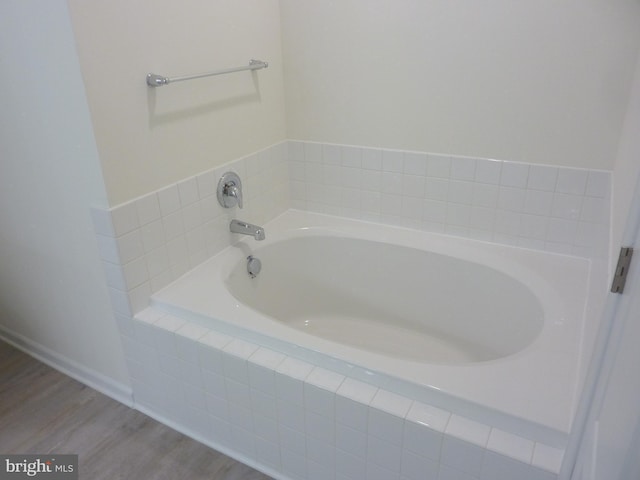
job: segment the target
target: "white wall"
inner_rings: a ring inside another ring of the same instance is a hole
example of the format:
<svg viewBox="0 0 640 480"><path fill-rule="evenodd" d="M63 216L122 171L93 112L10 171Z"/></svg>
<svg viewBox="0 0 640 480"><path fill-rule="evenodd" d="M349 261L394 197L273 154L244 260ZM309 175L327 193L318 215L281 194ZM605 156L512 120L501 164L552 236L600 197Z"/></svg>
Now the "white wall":
<svg viewBox="0 0 640 480"><path fill-rule="evenodd" d="M640 468L638 456L640 424L640 377L633 374L640 360L640 351L637 347L640 336L640 323L636 320L640 309L640 263L633 258L623 294L610 294L601 329L598 347L591 366L590 374L595 383L589 397L583 394L581 409L585 407L588 411L581 411L577 419L581 420L582 414L586 415L584 433L579 440L578 462L571 480L597 480L601 479L624 480L639 478L633 472ZM636 185L632 194L632 201L627 223L621 239L626 245L640 250L640 185Z"/></svg>
<svg viewBox="0 0 640 480"><path fill-rule="evenodd" d="M638 354L637 343L640 335L636 319L640 294L637 263L634 258L623 295L608 294L608 306L604 312L597 342L606 342L597 346L589 374L598 376L593 394L583 394L577 420L584 412L587 416L584 433L579 441L578 461L573 478L588 480L604 478L615 480L638 478L630 473L640 465L637 458L638 444L640 383L632 381L636 378L628 374L636 367ZM638 223L637 193L640 166L640 55L635 64L635 73L613 173L611 261L609 275L614 271L619 249L623 245L638 248ZM600 347L604 348L605 343L607 349L602 360ZM587 414L580 409L588 405L590 410ZM633 209L634 195L636 204ZM570 472L569 465L564 466Z"/></svg>
<svg viewBox="0 0 640 480"><path fill-rule="evenodd" d="M620 139L619 147L613 172L613 197L612 220L612 260L616 262L626 223L630 205L640 170L640 54L635 64L636 68L631 93Z"/></svg>
<svg viewBox="0 0 640 480"><path fill-rule="evenodd" d="M122 384L129 383L115 323L112 314L89 211L90 205L106 206L106 195L101 173L66 3L62 0L5 0L0 3L0 61L2 73L0 95L2 110L0 117L0 328L14 340L26 342L41 353L51 353L68 366L84 368Z"/></svg>
<svg viewBox="0 0 640 480"><path fill-rule="evenodd" d="M575 167L612 169L640 39L640 3L634 0L547 0L528 2L501 0L474 2L444 0L373 0L313 1L281 0L288 134L291 139L403 149Z"/></svg>
<svg viewBox="0 0 640 480"><path fill-rule="evenodd" d="M279 7L277 0L188 0L179 2L166 0L122 0L104 1L68 0L97 143L108 192L109 204L113 206L284 140L285 131ZM269 68L252 73L246 72L174 84L155 89L146 86L145 77L150 72L168 76L178 76L244 65L254 58L269 62Z"/></svg>

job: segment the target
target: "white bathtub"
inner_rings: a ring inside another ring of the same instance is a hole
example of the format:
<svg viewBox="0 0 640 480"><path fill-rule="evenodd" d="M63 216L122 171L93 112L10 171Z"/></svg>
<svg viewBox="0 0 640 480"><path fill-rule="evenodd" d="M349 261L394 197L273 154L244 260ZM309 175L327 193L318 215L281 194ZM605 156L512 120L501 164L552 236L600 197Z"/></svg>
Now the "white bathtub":
<svg viewBox="0 0 640 480"><path fill-rule="evenodd" d="M291 210L264 226L267 238L260 243L247 236L151 297L153 307L204 325L286 353L397 392L474 418L534 436L555 436L555 443L569 431L578 376L578 361L590 263L582 259ZM254 279L246 272L246 258L251 255L262 260L262 270Z"/></svg>

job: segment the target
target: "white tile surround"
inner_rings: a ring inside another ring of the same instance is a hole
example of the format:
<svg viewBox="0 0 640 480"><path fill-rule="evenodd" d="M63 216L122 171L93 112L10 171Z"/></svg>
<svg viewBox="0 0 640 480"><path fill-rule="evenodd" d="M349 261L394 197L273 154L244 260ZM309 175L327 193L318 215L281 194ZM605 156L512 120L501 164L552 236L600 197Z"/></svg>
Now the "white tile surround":
<svg viewBox="0 0 640 480"><path fill-rule="evenodd" d="M590 258L605 258L608 246L610 187L609 172L316 143L289 141L192 177L109 210L91 210L112 302L125 348L137 407L210 445L282 479L420 479L459 480L556 479L562 451L420 403L260 347L147 309L150 295L238 239L227 231L232 217L261 225L291 207ZM237 171L243 182L246 208L225 210L218 205L215 190L219 177L227 170Z"/></svg>
<svg viewBox="0 0 640 480"><path fill-rule="evenodd" d="M448 234L481 240L591 258L607 256L611 172L538 165L486 159L291 141L288 145L291 186L291 206L295 208Z"/></svg>
<svg viewBox="0 0 640 480"><path fill-rule="evenodd" d="M149 295L170 283L184 273L237 240L238 236L229 232L229 223L233 217L257 224L265 223L289 208L288 168L286 161L286 144L282 143L200 174L108 210L93 208L91 213L112 302L116 313L129 316L147 306ZM219 205L216 195L217 183L222 174L230 170L239 173L243 186L244 209L225 209Z"/></svg>

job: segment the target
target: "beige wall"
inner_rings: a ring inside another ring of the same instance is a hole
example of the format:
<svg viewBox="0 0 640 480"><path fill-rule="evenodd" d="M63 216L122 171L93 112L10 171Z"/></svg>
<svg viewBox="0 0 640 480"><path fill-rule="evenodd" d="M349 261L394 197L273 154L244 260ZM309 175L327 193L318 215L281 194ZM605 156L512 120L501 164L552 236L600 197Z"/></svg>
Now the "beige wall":
<svg viewBox="0 0 640 480"><path fill-rule="evenodd" d="M338 2L310 0L135 1L68 0L109 200L113 206L287 138L475 156L567 166L613 169L640 39L640 3L635 0L546 0L528 3L499 0L479 3L444 0L345 0ZM270 61L270 67L253 74L246 72L149 89L143 81L148 72L174 76L245 64L251 57Z"/></svg>
<svg viewBox="0 0 640 480"><path fill-rule="evenodd" d="M454 0L367 0L315 1L281 0L288 129L288 138L476 156L556 165L609 169L613 166L640 39L640 2L633 0L545 0L524 2L509 0L474 2Z"/></svg>
<svg viewBox="0 0 640 480"><path fill-rule="evenodd" d="M109 204L113 206L192 175L281 141L285 138L279 5L277 0L188 0L179 2L164 0L68 0L97 144L107 189ZM270 68L255 73L245 72L175 84L155 89L148 88L145 83L145 74L152 72L167 76L178 76L247 64L252 57L270 62Z"/></svg>

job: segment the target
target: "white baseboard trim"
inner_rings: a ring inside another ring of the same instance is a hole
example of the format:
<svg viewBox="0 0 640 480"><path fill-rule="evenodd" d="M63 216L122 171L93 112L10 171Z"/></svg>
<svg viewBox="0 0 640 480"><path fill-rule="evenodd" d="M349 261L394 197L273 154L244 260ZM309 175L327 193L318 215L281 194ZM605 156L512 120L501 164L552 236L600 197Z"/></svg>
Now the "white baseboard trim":
<svg viewBox="0 0 640 480"><path fill-rule="evenodd" d="M137 403L133 406L137 410L172 429L201 443L218 452L267 475L275 480L293 480L292 478L272 468L254 460L241 453L223 445L205 438L200 434L156 412L153 408Z"/></svg>
<svg viewBox="0 0 640 480"><path fill-rule="evenodd" d="M53 368L115 400L132 408L134 407L133 392L132 388L83 365L48 348L20 334L11 331L0 324L0 338L20 350Z"/></svg>

